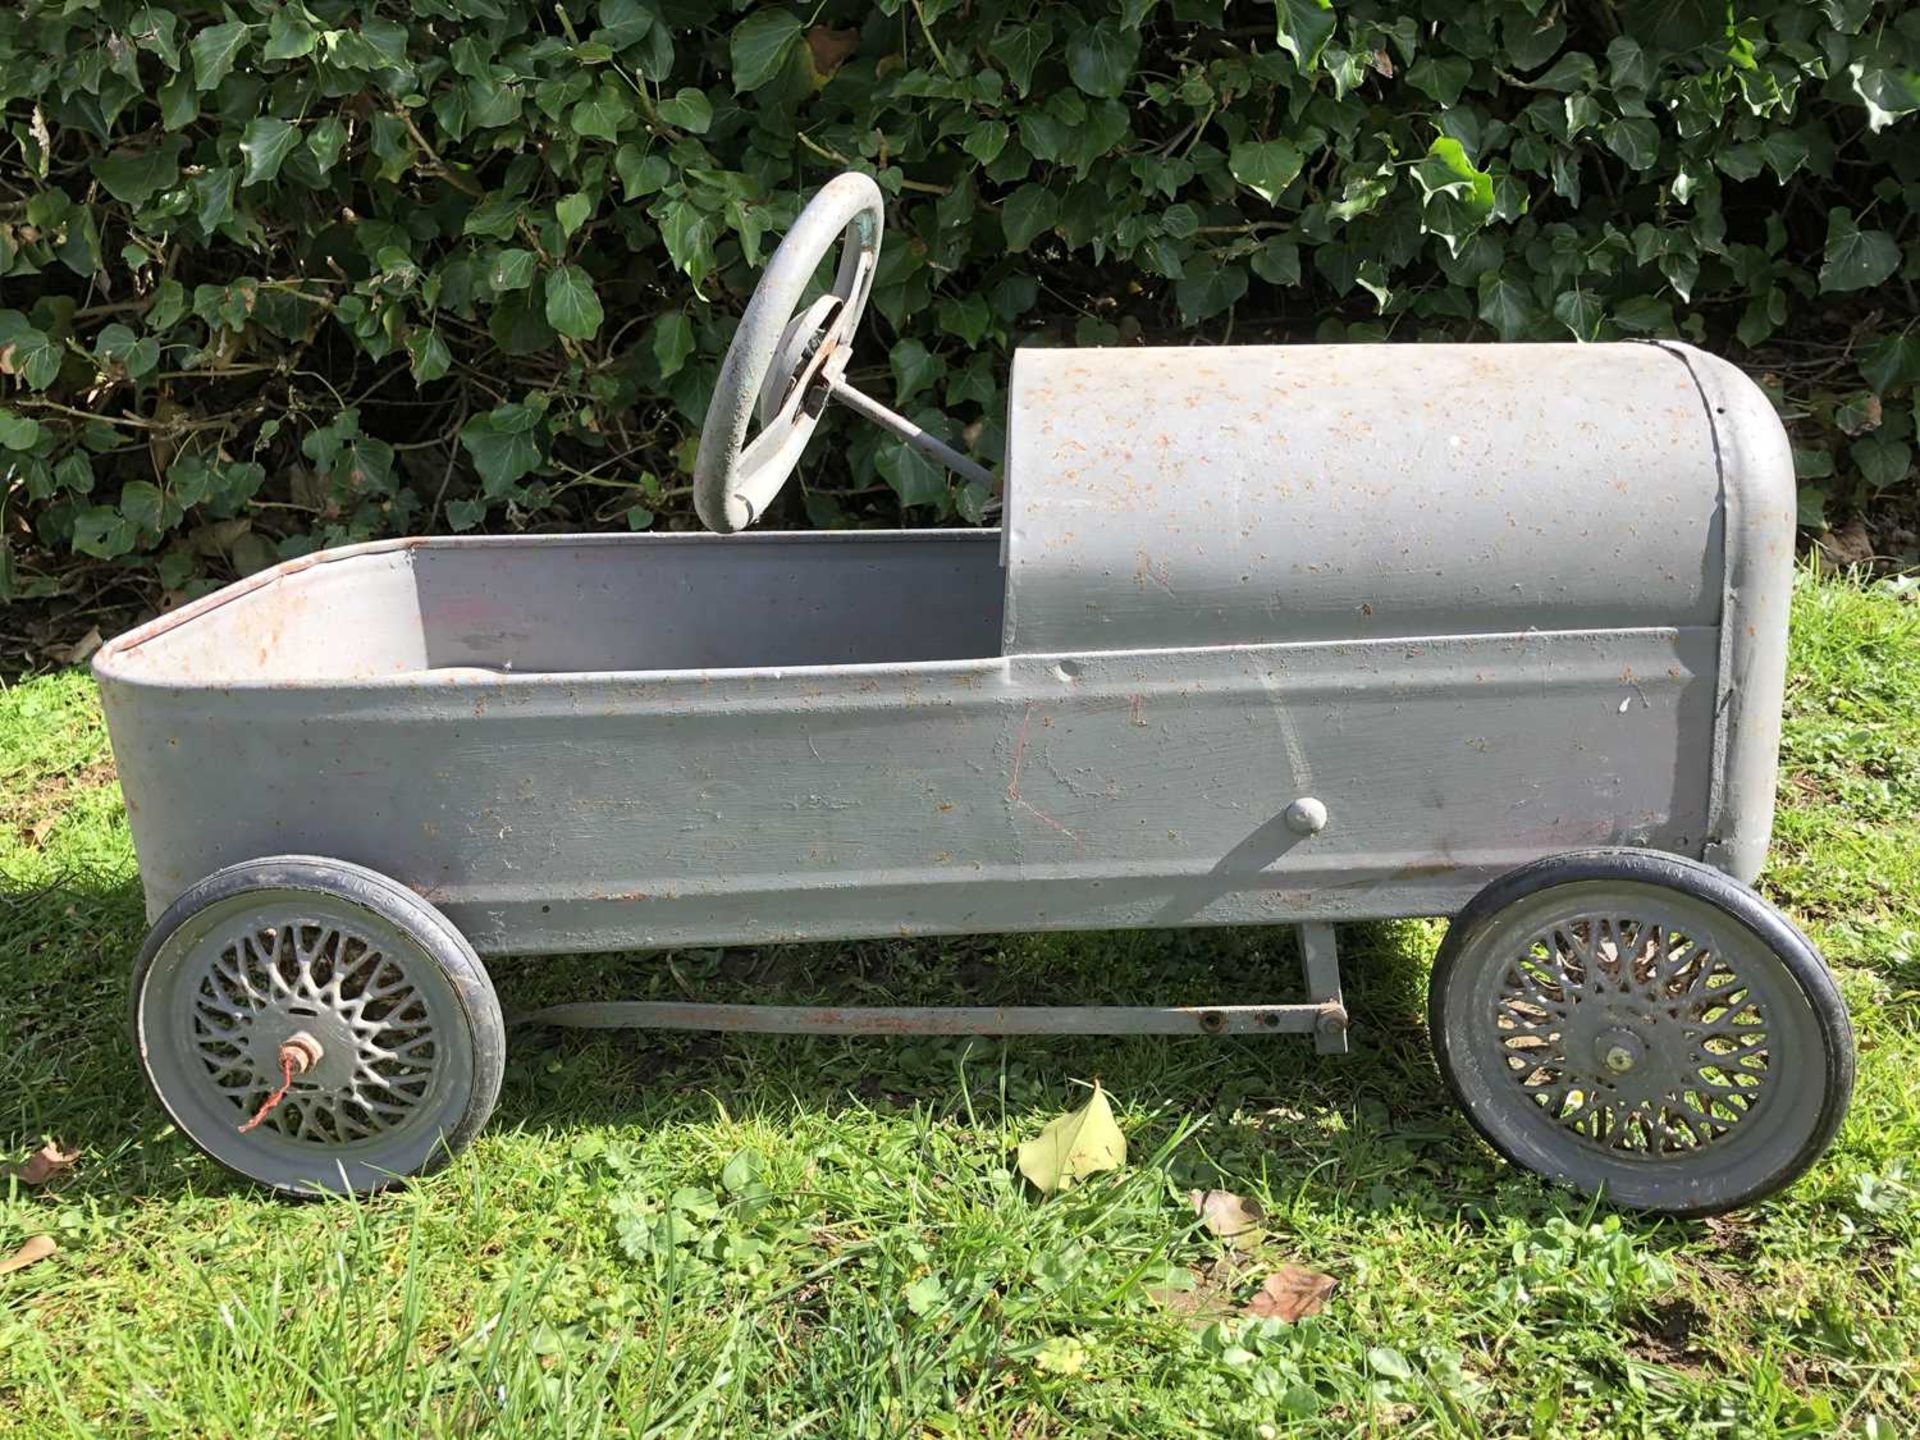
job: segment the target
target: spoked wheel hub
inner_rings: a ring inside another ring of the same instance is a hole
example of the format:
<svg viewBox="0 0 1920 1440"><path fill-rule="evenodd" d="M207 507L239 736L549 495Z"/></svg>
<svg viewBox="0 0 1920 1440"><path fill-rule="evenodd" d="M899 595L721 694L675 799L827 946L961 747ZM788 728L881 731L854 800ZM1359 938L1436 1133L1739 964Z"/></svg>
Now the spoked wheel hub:
<svg viewBox="0 0 1920 1440"><path fill-rule="evenodd" d="M439 1057L436 1020L423 991L388 953L392 938L349 924L258 924L250 920L200 950L202 974L194 988L194 1040L214 1085L250 1116L285 1084L289 1093L261 1122L295 1140L326 1144L362 1140L405 1124L431 1089Z"/></svg>
<svg viewBox="0 0 1920 1440"><path fill-rule="evenodd" d="M1624 1152L1668 1153L1711 1144L1731 1133L1763 1099L1772 1073L1763 995L1712 942L1680 928L1668 913L1576 915L1533 934L1509 965L1489 1019L1507 1073L1525 1096L1570 1133L1600 1148Z"/></svg>
<svg viewBox="0 0 1920 1440"><path fill-rule="evenodd" d="M1580 852L1535 862L1493 882L1457 916L1435 961L1429 1013L1437 1060L1467 1116L1495 1148L1520 1165L1631 1207L1680 1214L1709 1213L1744 1205L1786 1185L1818 1157L1844 1117L1854 1066L1850 1027L1833 979L1806 938L1750 889L1699 863L1642 850Z"/></svg>
<svg viewBox="0 0 1920 1440"><path fill-rule="evenodd" d="M252 862L221 872L184 895L154 929L136 979L136 1029L144 1064L157 1096L189 1138L223 1164L286 1191L369 1191L436 1165L479 1128L497 1095L504 1042L497 1002L471 948L433 907L383 876L337 862L299 859Z"/></svg>

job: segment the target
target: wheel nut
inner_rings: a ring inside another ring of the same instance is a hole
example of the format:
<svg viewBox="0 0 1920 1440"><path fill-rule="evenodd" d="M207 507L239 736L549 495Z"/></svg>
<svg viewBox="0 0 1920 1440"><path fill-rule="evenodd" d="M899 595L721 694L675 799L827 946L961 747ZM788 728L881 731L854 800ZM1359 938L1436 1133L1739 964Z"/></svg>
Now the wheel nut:
<svg viewBox="0 0 1920 1440"><path fill-rule="evenodd" d="M1617 1074L1623 1074L1631 1070L1635 1063L1634 1054L1625 1046L1616 1044L1608 1049L1604 1056L1604 1063L1609 1070Z"/></svg>
<svg viewBox="0 0 1920 1440"><path fill-rule="evenodd" d="M292 1075L301 1075L316 1066L322 1057L323 1052L318 1040L303 1030L290 1037L281 1044L279 1051L279 1058L283 1067Z"/></svg>

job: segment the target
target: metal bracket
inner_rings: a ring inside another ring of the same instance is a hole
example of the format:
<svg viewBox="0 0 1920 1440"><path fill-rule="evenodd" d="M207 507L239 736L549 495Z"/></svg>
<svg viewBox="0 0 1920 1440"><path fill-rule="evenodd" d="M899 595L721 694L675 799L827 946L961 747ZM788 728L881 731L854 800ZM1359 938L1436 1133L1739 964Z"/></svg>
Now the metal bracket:
<svg viewBox="0 0 1920 1440"><path fill-rule="evenodd" d="M1343 999L1334 926L1321 922L1302 922L1297 927L1302 956L1303 973L1309 1000L1321 1016L1314 1028L1316 1052L1326 1054L1348 1053L1348 1016Z"/></svg>

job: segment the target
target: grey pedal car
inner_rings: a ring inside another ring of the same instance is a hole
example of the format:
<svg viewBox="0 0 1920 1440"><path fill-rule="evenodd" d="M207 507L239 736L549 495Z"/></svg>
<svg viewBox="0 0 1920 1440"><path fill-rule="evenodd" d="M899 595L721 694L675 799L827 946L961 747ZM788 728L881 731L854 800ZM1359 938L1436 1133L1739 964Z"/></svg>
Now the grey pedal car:
<svg viewBox="0 0 1920 1440"><path fill-rule="evenodd" d="M253 576L112 640L95 660L155 928L136 966L133 1007L141 1060L165 1111L212 1158L284 1192L370 1191L443 1162L483 1126L502 1079L503 1018L479 956L983 931L1285 923L1300 927L1308 1000L1285 1005L844 1010L687 1004L558 1006L554 1022L819 1031L1301 1033L1346 1048L1333 922L1452 915L1431 984L1437 1062L1472 1124L1511 1161L1632 1207L1692 1215L1751 1203L1801 1174L1840 1125L1853 1078L1853 1043L1836 985L1808 940L1750 889L1771 829L1795 504L1787 439L1762 393L1728 364L1679 344L1022 350L1012 368L1001 529L734 535L766 511L830 398L849 404L971 476L980 468L851 388L843 377L881 243L881 194L855 174L819 192L776 254L724 363L698 456L697 508L715 533L397 540L314 554ZM838 243L832 288L810 299L812 279Z"/></svg>

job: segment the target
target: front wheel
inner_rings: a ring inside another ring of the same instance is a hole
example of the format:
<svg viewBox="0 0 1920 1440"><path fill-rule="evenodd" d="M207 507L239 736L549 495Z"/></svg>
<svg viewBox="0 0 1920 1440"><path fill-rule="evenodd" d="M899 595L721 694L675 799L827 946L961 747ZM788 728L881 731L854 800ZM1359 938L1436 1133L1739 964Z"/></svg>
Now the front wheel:
<svg viewBox="0 0 1920 1440"><path fill-rule="evenodd" d="M442 1164L481 1130L497 1099L504 1066L504 1027L493 987L471 946L439 911L399 883L364 867L316 857L290 856L247 861L216 872L181 895L154 926L135 969L132 1013L138 1053L155 1096L183 1133L212 1159L254 1181L289 1194L372 1192Z"/></svg>
<svg viewBox="0 0 1920 1440"><path fill-rule="evenodd" d="M1601 850L1544 858L1494 881L1457 915L1435 960L1428 1015L1439 1068L1468 1118L1493 1147L1516 1164L1630 1208L1683 1216L1717 1213L1747 1205L1789 1185L1823 1153L1844 1118L1856 1065L1850 1025L1836 984L1811 942L1765 900L1722 873L1690 860L1644 851Z"/></svg>

